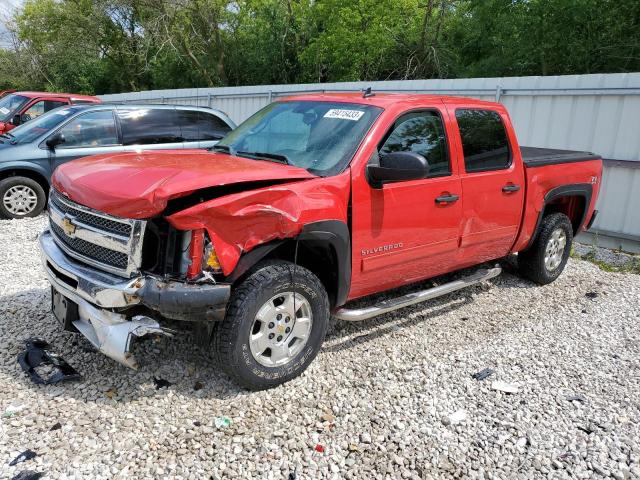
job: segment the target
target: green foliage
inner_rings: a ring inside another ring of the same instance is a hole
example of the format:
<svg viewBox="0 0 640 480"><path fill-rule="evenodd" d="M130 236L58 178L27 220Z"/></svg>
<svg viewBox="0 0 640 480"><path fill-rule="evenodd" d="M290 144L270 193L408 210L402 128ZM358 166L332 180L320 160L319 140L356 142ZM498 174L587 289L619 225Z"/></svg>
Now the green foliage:
<svg viewBox="0 0 640 480"><path fill-rule="evenodd" d="M399 79L626 72L640 70L640 2L634 0L192 0L27 0L10 25L15 41L13 47L0 50L0 88L40 89L89 93L105 93L146 89L233 85Z"/></svg>

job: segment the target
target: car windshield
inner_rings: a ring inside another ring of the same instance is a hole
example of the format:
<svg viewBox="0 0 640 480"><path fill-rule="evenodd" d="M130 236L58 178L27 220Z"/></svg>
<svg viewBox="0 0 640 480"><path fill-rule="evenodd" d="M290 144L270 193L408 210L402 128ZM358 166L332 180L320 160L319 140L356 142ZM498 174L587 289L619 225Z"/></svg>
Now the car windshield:
<svg viewBox="0 0 640 480"><path fill-rule="evenodd" d="M16 115L19 110L29 99L26 97L14 94L10 94L0 100L0 121L5 122L9 121Z"/></svg>
<svg viewBox="0 0 640 480"><path fill-rule="evenodd" d="M11 138L11 143L18 144L24 144L32 142L44 134L50 131L72 116L79 109L71 107L65 106L50 111L33 120L28 122L13 129L5 135Z"/></svg>
<svg viewBox="0 0 640 480"><path fill-rule="evenodd" d="M347 166L366 133L383 110L378 107L349 103L340 103L313 101L285 101L272 103L252 116L218 143L213 150L255 159L285 163L304 168L315 175L328 176L338 174Z"/></svg>

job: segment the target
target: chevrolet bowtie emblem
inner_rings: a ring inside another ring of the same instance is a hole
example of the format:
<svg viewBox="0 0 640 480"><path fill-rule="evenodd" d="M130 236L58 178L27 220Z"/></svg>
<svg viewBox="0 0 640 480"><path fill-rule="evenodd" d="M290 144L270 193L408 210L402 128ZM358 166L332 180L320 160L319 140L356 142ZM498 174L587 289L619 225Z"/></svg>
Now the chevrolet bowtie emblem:
<svg viewBox="0 0 640 480"><path fill-rule="evenodd" d="M70 236L74 234L76 230L76 227L69 218L65 217L64 217L62 221L62 228L67 235Z"/></svg>

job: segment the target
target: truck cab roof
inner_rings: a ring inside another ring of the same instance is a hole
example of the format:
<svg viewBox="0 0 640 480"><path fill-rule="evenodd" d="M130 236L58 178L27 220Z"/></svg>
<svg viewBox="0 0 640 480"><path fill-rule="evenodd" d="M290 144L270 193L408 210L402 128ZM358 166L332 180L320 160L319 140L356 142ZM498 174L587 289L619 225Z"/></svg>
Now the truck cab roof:
<svg viewBox="0 0 640 480"><path fill-rule="evenodd" d="M41 98L45 99L50 98L58 98L62 97L71 99L73 101L78 101L94 103L101 103L101 101L98 97L87 95L74 94L66 93L44 92L30 91L20 91L16 92L12 92L13 94L31 99L36 98Z"/></svg>
<svg viewBox="0 0 640 480"><path fill-rule="evenodd" d="M494 102L480 100L466 97L431 94L403 93L376 93L374 90L371 95L365 97L362 92L334 92L311 94L303 94L285 97L280 101L315 101L338 102L369 105L385 108L400 103L415 103L440 102L449 104L456 103L464 103L467 107L472 106L485 107L490 106L494 108L499 107L504 108L502 104Z"/></svg>

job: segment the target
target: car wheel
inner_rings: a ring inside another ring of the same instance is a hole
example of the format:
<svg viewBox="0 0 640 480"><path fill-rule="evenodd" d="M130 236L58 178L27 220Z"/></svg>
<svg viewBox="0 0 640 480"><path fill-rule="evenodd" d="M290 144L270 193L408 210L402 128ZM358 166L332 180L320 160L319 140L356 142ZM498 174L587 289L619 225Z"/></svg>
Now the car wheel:
<svg viewBox="0 0 640 480"><path fill-rule="evenodd" d="M0 181L0 217L10 219L16 219L28 217L35 217L41 213L45 207L46 203L46 195L40 184L34 180L26 177L14 176Z"/></svg>
<svg viewBox="0 0 640 480"><path fill-rule="evenodd" d="M562 273L569 258L573 237L573 229L569 218L561 213L554 213L543 218L538 235L533 245L528 250L518 253L518 265L520 273L527 278L542 285L553 282Z"/></svg>
<svg viewBox="0 0 640 480"><path fill-rule="evenodd" d="M279 261L264 263L256 268L232 293L225 320L218 325L214 332L212 347L218 365L238 383L249 390L260 390L274 387L298 376L305 370L318 353L324 339L330 315L328 297L322 283L311 271L288 262Z"/></svg>

